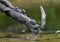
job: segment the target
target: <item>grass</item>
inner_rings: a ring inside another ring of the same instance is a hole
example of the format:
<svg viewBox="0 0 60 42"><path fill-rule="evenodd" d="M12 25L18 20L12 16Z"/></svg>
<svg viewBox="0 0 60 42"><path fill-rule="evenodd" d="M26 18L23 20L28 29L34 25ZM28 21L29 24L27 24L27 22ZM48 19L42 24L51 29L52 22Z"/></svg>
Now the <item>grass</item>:
<svg viewBox="0 0 60 42"><path fill-rule="evenodd" d="M54 30L60 29L60 22L59 24L60 20L60 14L59 16L60 12L60 7L59 9L60 5L59 6L60 2L59 0L38 0L40 1L34 0L20 0L22 1L19 0L14 2L17 3L15 4L14 5L19 7L25 9L28 16L33 18L34 19L40 24L41 24L41 15L39 7L40 5L44 5L43 6L47 15L47 18L46 29L54 29L52 30L56 29ZM11 1L13 2L15 1ZM20 2L20 6L19 4ZM19 2L18 3L18 1L19 1Z"/></svg>
<svg viewBox="0 0 60 42"><path fill-rule="evenodd" d="M55 30L60 29L60 7L59 3L60 5L60 0L38 0L40 1L34 0L14 0L16 1L12 0L9 0L13 5L19 7L19 8L24 9L26 10L26 14L30 17L31 17L36 20L40 25L41 23L41 15L39 7L40 5L44 5L43 6L47 15L47 18L46 29L51 29ZM3 27L4 28L8 26L9 23L9 25L14 24L18 24L20 22L17 22L11 18L6 16L5 14L0 12L0 31Z"/></svg>

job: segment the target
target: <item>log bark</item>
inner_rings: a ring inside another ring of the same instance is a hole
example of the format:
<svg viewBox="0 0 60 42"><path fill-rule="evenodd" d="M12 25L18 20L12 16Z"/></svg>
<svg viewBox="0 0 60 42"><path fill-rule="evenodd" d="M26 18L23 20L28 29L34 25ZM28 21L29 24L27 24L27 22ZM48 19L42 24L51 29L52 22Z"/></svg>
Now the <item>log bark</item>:
<svg viewBox="0 0 60 42"><path fill-rule="evenodd" d="M17 9L12 5L7 3L6 1L8 0L3 1L5 0L1 1L3 0L0 0L0 4L1 2L0 7L0 11L4 12L7 16L9 16L18 21L22 23L31 29L32 32L36 33L40 33L40 31L41 31L39 27L40 27L39 24L37 24L35 20L30 18L22 12L21 12L19 8ZM4 2L5 2L5 3L4 4ZM11 5L11 6L10 7L10 5ZM12 6L13 6L13 7L12 8Z"/></svg>
<svg viewBox="0 0 60 42"><path fill-rule="evenodd" d="M17 7L13 6L9 1L5 0L0 0L0 3L5 5L5 6L15 10L16 11L22 13L26 15L25 12L24 8L23 10L22 10Z"/></svg>

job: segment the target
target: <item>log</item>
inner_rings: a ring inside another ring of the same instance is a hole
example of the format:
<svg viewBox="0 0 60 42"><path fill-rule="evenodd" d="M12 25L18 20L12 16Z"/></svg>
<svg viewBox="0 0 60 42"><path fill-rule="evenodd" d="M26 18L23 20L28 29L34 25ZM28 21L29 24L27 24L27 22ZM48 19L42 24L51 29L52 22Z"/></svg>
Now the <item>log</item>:
<svg viewBox="0 0 60 42"><path fill-rule="evenodd" d="M16 11L22 13L26 15L25 12L24 8L23 10L22 10L17 7L13 6L9 1L5 0L0 0L0 3L5 5L5 6L15 10Z"/></svg>
<svg viewBox="0 0 60 42"><path fill-rule="evenodd" d="M9 1L5 0L0 0L0 4L1 3L10 8L15 8Z"/></svg>
<svg viewBox="0 0 60 42"><path fill-rule="evenodd" d="M40 33L41 32L39 24L36 23L36 21L34 19L29 18L27 15L24 15L25 14L19 11L18 11L18 9L15 8L12 8L11 6L8 7L8 6L7 7L5 3L2 3L2 1L0 1L1 2L1 4L0 4L0 11L4 12L7 16L11 17L16 20L30 28L33 33ZM20 10L20 9L19 10Z"/></svg>

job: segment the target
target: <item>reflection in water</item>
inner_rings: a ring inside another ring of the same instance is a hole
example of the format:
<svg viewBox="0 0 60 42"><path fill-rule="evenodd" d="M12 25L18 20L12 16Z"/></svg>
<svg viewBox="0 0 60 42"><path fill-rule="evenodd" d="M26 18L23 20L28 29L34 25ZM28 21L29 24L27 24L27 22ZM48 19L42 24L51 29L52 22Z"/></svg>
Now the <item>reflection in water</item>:
<svg viewBox="0 0 60 42"><path fill-rule="evenodd" d="M34 40L33 41L37 39L40 35L41 34L34 35L36 34L33 34L33 38L30 40Z"/></svg>
<svg viewBox="0 0 60 42"><path fill-rule="evenodd" d="M38 41L31 40L31 42L36 42Z"/></svg>

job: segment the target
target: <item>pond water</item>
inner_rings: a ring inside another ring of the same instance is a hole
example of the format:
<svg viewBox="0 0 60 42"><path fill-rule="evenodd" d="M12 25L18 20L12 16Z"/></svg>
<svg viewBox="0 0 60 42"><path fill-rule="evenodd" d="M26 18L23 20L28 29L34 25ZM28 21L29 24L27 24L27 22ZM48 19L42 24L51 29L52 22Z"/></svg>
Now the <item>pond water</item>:
<svg viewBox="0 0 60 42"><path fill-rule="evenodd" d="M1 38L1 36L3 36L4 35L4 33L0 33L0 42L60 42L60 34L41 34L37 38L36 40L30 40L36 37L36 36L33 37L33 35L30 34L24 34L22 35L22 34L19 34L19 35L17 34L16 35L14 34L15 36L18 36L16 38ZM33 37L33 38L30 38L30 37ZM27 39L28 37L29 39ZM22 39L21 39L22 36ZM3 34L3 35L2 34ZM25 37L26 37L26 38Z"/></svg>

